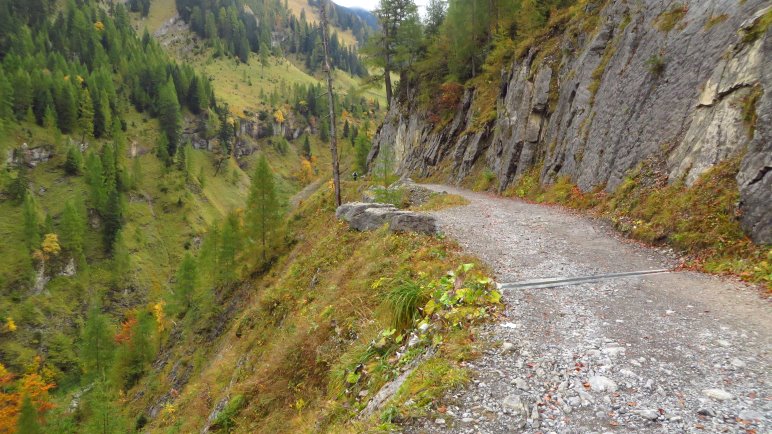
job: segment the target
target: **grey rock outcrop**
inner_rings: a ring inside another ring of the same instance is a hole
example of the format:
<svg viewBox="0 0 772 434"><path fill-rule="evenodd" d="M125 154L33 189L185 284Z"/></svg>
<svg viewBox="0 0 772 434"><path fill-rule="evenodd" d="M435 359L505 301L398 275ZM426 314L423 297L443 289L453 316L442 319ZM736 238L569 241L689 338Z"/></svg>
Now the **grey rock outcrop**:
<svg viewBox="0 0 772 434"><path fill-rule="evenodd" d="M388 224L390 230L394 232L413 232L431 234L436 233L437 229L434 217L426 214L398 210L395 206L388 204L354 202L341 205L336 211L337 218L348 222L351 228L360 231L368 231L377 229Z"/></svg>
<svg viewBox="0 0 772 434"><path fill-rule="evenodd" d="M737 178L743 227L759 243L772 243L772 111L770 90L772 38L769 31L757 39L743 37L747 30L769 10L768 1L698 0L682 1L687 12L671 31L661 30L656 19L673 7L673 1L644 0L637 2L609 2L599 13L599 24L596 31L564 32L553 54L540 53L548 48L538 44L503 73L496 119L482 128L471 126L473 91L467 91L460 100L455 117L442 128L436 128L416 105L400 101L393 105L375 138L369 160L376 158L382 146L393 146L401 174L429 175L450 166L448 181L456 183L468 176L475 166L485 165L496 173L502 191L524 173L537 167L542 184L566 175L585 191L600 187L613 192L635 166L652 156L666 160L669 179L691 183L719 161L745 153ZM751 139L747 122L747 110L754 110L758 119ZM747 107L751 94L762 91L754 107Z"/></svg>

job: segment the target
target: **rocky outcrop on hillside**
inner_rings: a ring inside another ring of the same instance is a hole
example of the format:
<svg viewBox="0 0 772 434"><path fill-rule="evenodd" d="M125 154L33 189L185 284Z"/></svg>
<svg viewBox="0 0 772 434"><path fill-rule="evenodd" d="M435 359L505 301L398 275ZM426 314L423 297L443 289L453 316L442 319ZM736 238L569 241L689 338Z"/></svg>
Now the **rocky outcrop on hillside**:
<svg viewBox="0 0 772 434"><path fill-rule="evenodd" d="M557 50L545 56L546 44L537 44L503 73L496 120L482 127L472 125L473 90L463 95L454 119L437 129L423 112L404 100L394 104L375 139L370 158L375 158L382 146L394 146L400 172L426 176L450 166L450 182L458 182L471 173L473 167L484 165L496 173L502 191L526 171L538 168L543 184L567 175L585 191L600 186L612 192L636 165L653 156L664 160L670 181L682 180L690 184L715 163L744 152L744 158L738 178L744 226L757 242L772 243L772 109L770 99L772 68L768 57L772 44L768 30L753 38L749 33L772 8L765 0L722 0L673 2L660 0L645 0L638 2L608 2L599 10L586 10L586 14L599 14L601 24L592 31L563 33ZM673 18L674 26L662 25L663 17Z"/></svg>
<svg viewBox="0 0 772 434"><path fill-rule="evenodd" d="M387 224L392 232L413 232L431 234L436 233L437 229L435 218L427 214L399 210L394 205L370 202L352 202L343 204L336 210L336 218L347 221L352 229L360 231L366 231L375 230Z"/></svg>

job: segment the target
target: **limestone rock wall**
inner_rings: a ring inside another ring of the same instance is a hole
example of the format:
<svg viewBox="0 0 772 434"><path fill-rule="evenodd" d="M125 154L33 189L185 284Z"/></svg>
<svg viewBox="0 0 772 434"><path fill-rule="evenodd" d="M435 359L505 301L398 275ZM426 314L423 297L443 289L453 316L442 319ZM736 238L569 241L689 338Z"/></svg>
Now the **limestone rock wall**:
<svg viewBox="0 0 772 434"><path fill-rule="evenodd" d="M610 1L599 11L601 22L598 31L562 36L557 56L538 61L539 45L503 73L496 120L482 128L470 129L472 92L466 92L452 121L439 131L426 120L425 113L403 100L394 105L376 136L370 158L374 160L382 146L394 146L400 172L426 176L449 164L452 169L449 182L458 182L470 173L473 166L483 163L497 174L501 190L533 167L540 167L542 183L567 175L585 190L601 185L612 192L639 162L656 155L665 159L671 181L681 179L692 184L701 173L720 161L741 152L746 152L738 180L745 229L759 242L772 242L772 152L771 63L769 59L772 43L769 32L754 41L744 41L743 34L772 7L765 0L693 0L680 2L689 9L673 30L665 31L657 27L657 18L676 3L660 0L634 1ZM746 103L752 93L762 91L755 108L758 120L752 137L744 120Z"/></svg>

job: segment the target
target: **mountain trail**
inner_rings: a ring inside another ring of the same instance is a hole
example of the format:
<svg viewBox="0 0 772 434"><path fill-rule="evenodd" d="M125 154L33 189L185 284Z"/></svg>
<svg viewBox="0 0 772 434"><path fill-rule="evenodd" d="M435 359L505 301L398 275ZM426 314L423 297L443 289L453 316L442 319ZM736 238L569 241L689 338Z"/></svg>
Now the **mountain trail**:
<svg viewBox="0 0 772 434"><path fill-rule="evenodd" d="M772 306L756 288L728 279L690 271L668 272L678 261L670 249L657 249L622 240L607 224L557 208L480 194L445 186L429 185L432 190L459 194L470 200L470 205L434 212L442 231L490 265L501 287L507 308L503 319L484 327L479 337L486 348L480 358L467 363L475 378L465 389L452 392L445 400L446 411L418 421L405 428L406 432L500 433L519 432L537 433L676 432L769 432L772 428L772 356Z"/></svg>

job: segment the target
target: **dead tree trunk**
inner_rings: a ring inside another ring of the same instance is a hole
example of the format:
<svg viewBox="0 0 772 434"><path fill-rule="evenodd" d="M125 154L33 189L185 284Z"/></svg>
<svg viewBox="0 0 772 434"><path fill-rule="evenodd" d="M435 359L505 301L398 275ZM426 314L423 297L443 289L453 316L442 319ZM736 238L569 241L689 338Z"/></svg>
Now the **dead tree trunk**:
<svg viewBox="0 0 772 434"><path fill-rule="evenodd" d="M322 39L324 51L324 69L327 79L327 91L329 106L330 144L330 150L332 158L332 166L335 202L336 207L341 205L340 173L337 147L336 120L334 101L332 69L329 57L328 25L326 7L328 0L320 0L320 11L322 34Z"/></svg>

